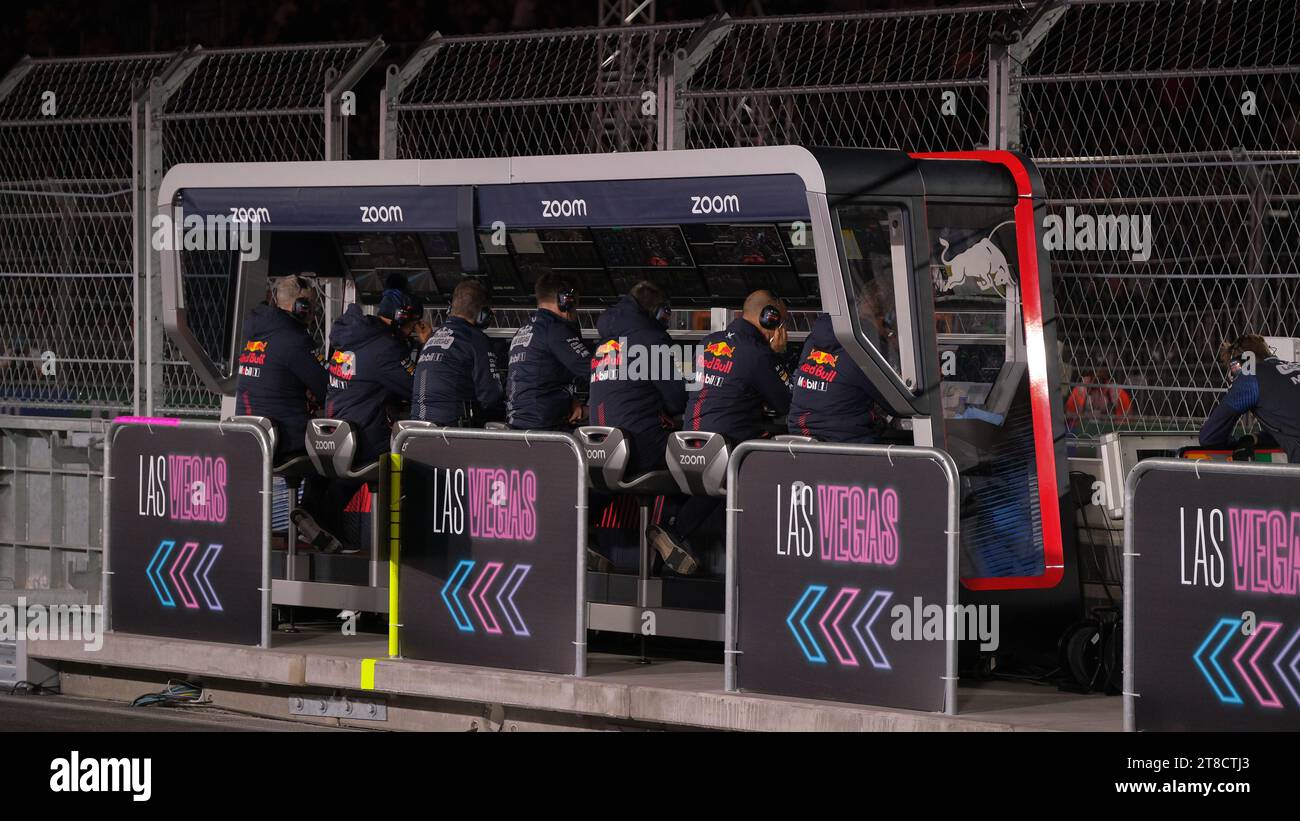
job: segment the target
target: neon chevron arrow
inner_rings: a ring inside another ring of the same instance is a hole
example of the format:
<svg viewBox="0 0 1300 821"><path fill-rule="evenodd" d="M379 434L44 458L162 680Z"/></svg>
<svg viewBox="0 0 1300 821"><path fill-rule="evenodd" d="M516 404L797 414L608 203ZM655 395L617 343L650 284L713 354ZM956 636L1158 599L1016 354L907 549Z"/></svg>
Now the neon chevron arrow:
<svg viewBox="0 0 1300 821"><path fill-rule="evenodd" d="M194 575L195 582L209 610L219 612L223 609L209 578L209 574L213 565L223 548L221 544L208 544L207 549L195 570Z"/></svg>
<svg viewBox="0 0 1300 821"><path fill-rule="evenodd" d="M168 573L183 603L187 609L197 609L199 605L185 577L186 570L198 546L196 542L186 542L169 569Z"/></svg>
<svg viewBox="0 0 1300 821"><path fill-rule="evenodd" d="M1289 665L1283 667L1283 662L1289 655L1292 649L1300 639L1300 627L1274 661L1273 666L1282 681L1300 707L1300 694L1292 683L1292 677L1298 686L1300 684L1300 649L1292 656ZM1291 675L1287 675L1288 670Z"/></svg>
<svg viewBox="0 0 1300 821"><path fill-rule="evenodd" d="M873 667L877 669L892 669L891 665L871 629L874 623L892 595L891 591L878 590L873 593L851 625L853 631ZM866 632L861 631L860 625L869 612L871 617L865 623Z"/></svg>
<svg viewBox="0 0 1300 821"><path fill-rule="evenodd" d="M1283 706L1276 693L1261 672L1257 663L1258 659L1282 627L1279 622L1259 622L1256 629L1233 657L1233 664L1246 682L1257 702L1262 706L1268 708L1279 709ZM1259 647L1247 662L1247 666L1268 694L1267 698L1262 697L1252 678L1241 664L1241 660L1266 630L1268 636L1262 640Z"/></svg>
<svg viewBox="0 0 1300 821"><path fill-rule="evenodd" d="M501 628L484 597L494 581L502 566L501 562L490 562L485 565L469 591L468 598L485 630L490 634L501 634ZM481 584L482 591L478 592Z"/></svg>
<svg viewBox="0 0 1300 821"><path fill-rule="evenodd" d="M842 588L836 596L818 623L820 631L826 637L840 664L847 666L858 666L858 661L840 629L839 625L846 612L860 593L860 589L852 588ZM831 631L827 630L827 621L834 612L835 616L830 625ZM840 601L845 601L841 607Z"/></svg>
<svg viewBox="0 0 1300 821"><path fill-rule="evenodd" d="M174 541L168 540L160 542L146 569L146 575L150 582L156 595L163 606L168 607L174 607L175 603L169 588L160 573L161 568L174 546Z"/></svg>
<svg viewBox="0 0 1300 821"><path fill-rule="evenodd" d="M445 583L440 593L442 600L456 623L459 630L463 632L474 632L474 627L461 603L457 597L459 589L476 563L472 560L462 560L456 567Z"/></svg>
<svg viewBox="0 0 1300 821"><path fill-rule="evenodd" d="M810 614L827 590L825 585L808 585L798 602L788 615L786 622L808 661L815 663L826 663L826 658L807 625L807 620ZM795 615L802 611L802 616L798 621L796 626ZM808 603L809 595L813 596L812 601Z"/></svg>
<svg viewBox="0 0 1300 821"><path fill-rule="evenodd" d="M1223 618L1218 622L1195 652L1192 658L1210 685L1221 702L1229 704L1243 704L1242 699L1219 664L1217 657L1231 638L1235 630L1239 628L1241 623L1239 619L1231 618ZM1207 658L1218 675L1216 679L1211 674L1201 657L1220 631L1224 634Z"/></svg>
<svg viewBox="0 0 1300 821"><path fill-rule="evenodd" d="M495 598L512 632L517 636L529 637L530 633L526 624L522 618L514 601L514 596L531 569L531 565L520 564L513 567Z"/></svg>

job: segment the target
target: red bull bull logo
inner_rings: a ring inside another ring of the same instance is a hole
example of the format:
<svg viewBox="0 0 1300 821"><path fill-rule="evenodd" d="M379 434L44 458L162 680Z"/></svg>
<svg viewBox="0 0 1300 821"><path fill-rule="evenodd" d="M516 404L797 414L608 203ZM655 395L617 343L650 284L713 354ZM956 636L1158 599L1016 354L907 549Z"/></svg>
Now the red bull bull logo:
<svg viewBox="0 0 1300 821"><path fill-rule="evenodd" d="M814 349L807 358L808 360L823 366L835 367L837 364L838 356L830 354L824 351Z"/></svg>
<svg viewBox="0 0 1300 821"><path fill-rule="evenodd" d="M716 357L726 357L730 358L734 355L735 347L723 341L719 341L710 344L705 347L706 352Z"/></svg>
<svg viewBox="0 0 1300 821"><path fill-rule="evenodd" d="M244 345L244 350L248 352L266 352L268 345L267 341L256 340L250 340Z"/></svg>

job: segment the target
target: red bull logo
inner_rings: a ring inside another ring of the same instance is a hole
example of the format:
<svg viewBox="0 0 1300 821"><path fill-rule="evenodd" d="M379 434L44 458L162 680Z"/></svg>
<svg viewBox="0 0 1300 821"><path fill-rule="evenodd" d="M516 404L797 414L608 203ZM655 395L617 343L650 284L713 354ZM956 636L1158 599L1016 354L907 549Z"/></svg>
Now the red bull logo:
<svg viewBox="0 0 1300 821"><path fill-rule="evenodd" d="M833 367L837 366L838 356L830 354L824 351L814 349L807 359L819 365Z"/></svg>
<svg viewBox="0 0 1300 821"><path fill-rule="evenodd" d="M616 354L621 350L621 344L616 340L611 339L600 345L596 350L596 357L604 357Z"/></svg>
<svg viewBox="0 0 1300 821"><path fill-rule="evenodd" d="M333 376L346 380L350 380L353 376L355 372L355 356L353 352L336 350L330 358L329 372Z"/></svg>
<svg viewBox="0 0 1300 821"><path fill-rule="evenodd" d="M710 344L705 347L706 352L716 357L726 357L731 358L734 354L735 350L734 346L722 341L718 341Z"/></svg>
<svg viewBox="0 0 1300 821"><path fill-rule="evenodd" d="M264 352L267 350L268 344L266 341L256 340L250 340L244 345L244 350L251 353Z"/></svg>

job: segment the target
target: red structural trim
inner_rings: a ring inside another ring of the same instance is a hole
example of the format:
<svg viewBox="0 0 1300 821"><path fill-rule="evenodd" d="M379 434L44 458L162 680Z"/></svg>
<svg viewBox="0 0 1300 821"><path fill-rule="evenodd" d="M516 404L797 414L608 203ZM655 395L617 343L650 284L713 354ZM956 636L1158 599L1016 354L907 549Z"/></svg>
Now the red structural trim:
<svg viewBox="0 0 1300 821"><path fill-rule="evenodd" d="M1044 337L1042 296L1038 263L1038 243L1034 221L1033 191L1029 173L1021 159L1011 152L999 150L912 153L914 159L960 160L989 162L1006 167L1015 181L1018 197L1014 212L1022 286L1021 291L1025 328L1040 511L1043 535L1045 572L1036 576L962 578L962 585L973 590L997 590L1051 588L1060 582L1064 574L1064 563L1059 494L1051 413L1050 387L1047 376L1047 354Z"/></svg>

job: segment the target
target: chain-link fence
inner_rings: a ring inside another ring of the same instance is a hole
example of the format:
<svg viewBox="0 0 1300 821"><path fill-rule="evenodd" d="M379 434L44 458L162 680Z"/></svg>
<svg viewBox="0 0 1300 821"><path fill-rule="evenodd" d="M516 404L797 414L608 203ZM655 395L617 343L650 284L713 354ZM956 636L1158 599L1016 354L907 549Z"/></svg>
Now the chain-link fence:
<svg viewBox="0 0 1300 821"><path fill-rule="evenodd" d="M1213 359L1219 341L1248 331L1289 338L1300 334L1300 212L1300 41L1295 2L1076 2L1023 66L1021 131L1024 150L1038 161L1066 240L1075 238L1074 247L1053 251L1064 360L1072 371L1070 409L1087 431L1138 427L1182 429L1198 427L1224 387L1225 374ZM1141 241L1088 249L1081 232L1097 226L1097 215L1125 216Z"/></svg>
<svg viewBox="0 0 1300 821"><path fill-rule="evenodd" d="M913 151L1008 147L1026 151L1043 170L1053 216L1060 220L1052 249L1069 422L1083 436L1118 428L1186 428L1198 425L1224 384L1213 354L1222 337L1251 330L1274 336L1300 336L1300 238L1295 207L1300 195L1300 43L1295 0L1073 0L1039 5L1027 16L1012 2L915 11L712 20L693 26L648 26L497 37L432 38L402 70L389 73L384 124L385 157L431 158L778 144L902 147ZM653 96L655 126L642 103Z"/></svg>
<svg viewBox="0 0 1300 821"><path fill-rule="evenodd" d="M133 99L145 82L165 67L172 55L149 54L77 60L24 60L0 81L0 307L0 408L12 412L130 411L135 406L135 265L132 216L135 169Z"/></svg>

